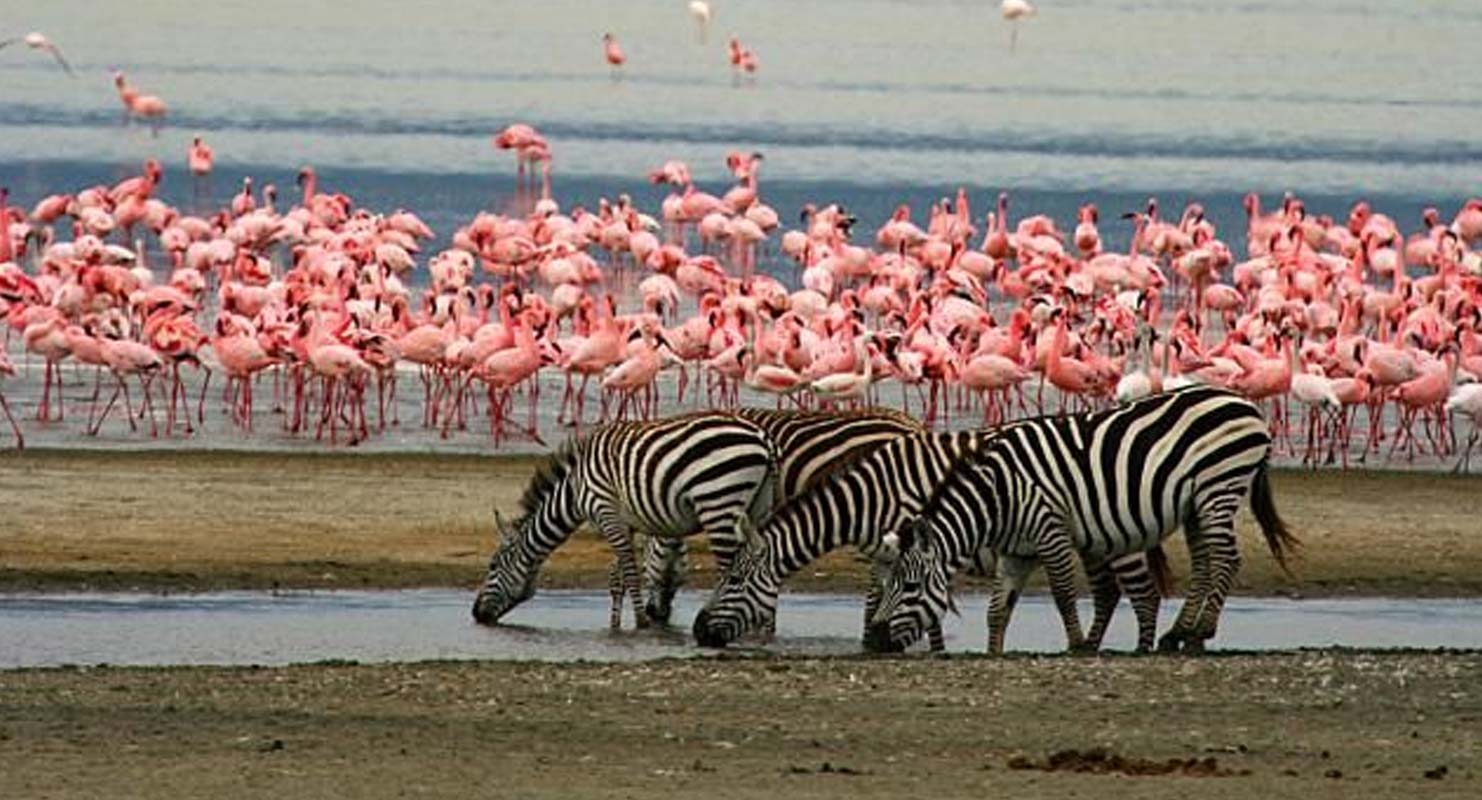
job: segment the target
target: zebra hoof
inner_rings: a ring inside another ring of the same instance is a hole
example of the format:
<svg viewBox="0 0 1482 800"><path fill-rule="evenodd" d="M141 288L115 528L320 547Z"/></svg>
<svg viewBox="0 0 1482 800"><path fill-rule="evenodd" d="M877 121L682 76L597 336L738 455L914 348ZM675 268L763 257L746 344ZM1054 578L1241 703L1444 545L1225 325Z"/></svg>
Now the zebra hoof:
<svg viewBox="0 0 1482 800"><path fill-rule="evenodd" d="M1084 642L1068 647L1068 653L1073 656L1078 656L1082 657L1099 655L1099 646L1090 642Z"/></svg>
<svg viewBox="0 0 1482 800"><path fill-rule="evenodd" d="M1157 651L1161 653L1178 653L1183 642L1183 637L1181 633L1174 631L1170 631L1158 640Z"/></svg>

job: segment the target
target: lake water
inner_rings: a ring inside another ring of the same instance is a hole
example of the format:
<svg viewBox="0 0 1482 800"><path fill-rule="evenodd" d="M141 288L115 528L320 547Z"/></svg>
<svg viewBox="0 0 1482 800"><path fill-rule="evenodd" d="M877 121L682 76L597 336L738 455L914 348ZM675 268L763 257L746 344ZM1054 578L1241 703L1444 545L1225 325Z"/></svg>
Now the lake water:
<svg viewBox="0 0 1482 800"><path fill-rule="evenodd" d="M488 137L510 121L532 122L548 135L555 155L557 195L569 204L627 190L650 205L661 195L641 184L643 173L669 157L687 160L706 189L724 188L724 152L737 147L766 153L762 192L790 219L804 200L843 200L872 229L898 201L911 201L921 219L927 203L966 184L983 212L998 189L1014 192L1014 215L1043 210L1068 220L1080 200L1097 200L1109 218L1157 193L1174 212L1197 195L1235 242L1243 191L1299 191L1314 211L1336 213L1363 194L1411 227L1422 203L1437 202L1447 216L1482 183L1481 6L1472 0L1316 0L1305 2L1170 0L1045 0L1010 52L1007 27L991 0L717 0L707 44L701 44L681 0L448 2L429 9L378 0L347 5L282 2L198 5L144 0L129 3L31 2L4 15L2 36L42 29L67 52L79 75L71 81L44 55L15 46L0 52L0 180L28 204L40 194L116 179L152 155L167 164L166 197L189 198L183 155L192 134L203 133L218 151L215 197L230 195L246 172L290 188L292 171L305 162L319 166L325 184L376 208L412 207L443 231L509 196L511 159L491 148ZM138 126L126 130L107 70L115 66L170 104L169 121L157 139ZM762 66L754 80L732 77L724 42L733 33L757 51ZM601 57L599 36L617 33L630 57L624 76L614 80ZM1104 233L1124 243L1125 225L1103 224Z"/></svg>
<svg viewBox="0 0 1482 800"><path fill-rule="evenodd" d="M546 591L509 614L501 626L481 627L471 621L472 591L434 590L263 593L241 592L167 596L126 594L0 595L0 668L77 665L280 664L339 659L373 662L436 659L478 659L631 661L712 653L694 646L687 627L707 595L691 591L681 593L675 605L676 628L611 633L606 627L608 599L606 592ZM1212 648L1262 649L1340 646L1371 648L1482 648L1482 605L1472 601L1392 599L1302 600L1232 598ZM861 652L862 596L786 593L779 608L777 638L768 650L797 654L851 654ZM1063 629L1049 597L1031 596L1021 601L1007 635L1010 651L1059 652L1064 646ZM982 652L986 642L985 597L967 592L958 598L963 615L944 620L947 649L956 652ZM1130 650L1135 642L1135 621L1124 605L1114 620L1106 641L1109 649ZM1162 609L1160 631L1176 616L1179 601L1169 601Z"/></svg>

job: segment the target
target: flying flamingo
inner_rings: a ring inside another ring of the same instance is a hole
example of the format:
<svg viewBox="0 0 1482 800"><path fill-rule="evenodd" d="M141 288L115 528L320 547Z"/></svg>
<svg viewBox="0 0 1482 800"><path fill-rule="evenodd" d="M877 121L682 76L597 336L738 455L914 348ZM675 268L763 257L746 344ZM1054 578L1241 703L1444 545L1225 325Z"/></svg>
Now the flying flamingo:
<svg viewBox="0 0 1482 800"><path fill-rule="evenodd" d="M75 74L57 46L41 33L32 31L21 37L14 37L0 42L0 50L15 43L22 43L34 50L40 50L50 54L69 76L75 77Z"/></svg>
<svg viewBox="0 0 1482 800"><path fill-rule="evenodd" d="M1015 51L1018 27L1021 21L1035 15L1038 10L1027 0L1002 0L1000 7L1001 16L1011 24L1010 51Z"/></svg>

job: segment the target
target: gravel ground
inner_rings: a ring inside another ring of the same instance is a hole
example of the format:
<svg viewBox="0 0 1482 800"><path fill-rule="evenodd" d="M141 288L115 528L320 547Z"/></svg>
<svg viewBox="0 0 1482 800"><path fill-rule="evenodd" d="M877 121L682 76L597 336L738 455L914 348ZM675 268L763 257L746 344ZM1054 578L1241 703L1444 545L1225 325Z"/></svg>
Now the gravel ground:
<svg viewBox="0 0 1482 800"><path fill-rule="evenodd" d="M1181 798L1354 797L1478 797L1482 792L1481 654L1309 652L1202 657L803 659L748 657L622 665L506 663L338 664L266 669L89 669L0 673L0 797L399 797L403 796L584 797L723 796L738 797L1004 796Z"/></svg>

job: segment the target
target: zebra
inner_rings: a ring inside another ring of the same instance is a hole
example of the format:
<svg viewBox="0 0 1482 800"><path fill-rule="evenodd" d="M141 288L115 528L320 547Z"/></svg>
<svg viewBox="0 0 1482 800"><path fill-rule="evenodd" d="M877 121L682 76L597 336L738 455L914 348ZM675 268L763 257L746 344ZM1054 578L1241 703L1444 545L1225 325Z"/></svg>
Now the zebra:
<svg viewBox="0 0 1482 800"><path fill-rule="evenodd" d="M1287 551L1299 544L1276 512L1267 471L1272 437L1257 405L1224 389L1196 386L1159 394L1109 411L1044 419L1016 426L958 463L916 522L903 527L895 544L899 551L867 638L872 650L902 650L939 620L948 603L951 570L987 551L998 556L1003 579L994 591L989 610L989 651L1001 654L1004 632L1024 582L1036 564L1043 564L1072 651L1084 646L1076 611L1072 553L1100 560L1149 549L1182 525L1193 564L1188 597L1170 631L1157 642L1160 650L1200 651L1215 634L1219 616L1241 560L1234 536L1234 518L1246 494L1269 549L1285 570Z"/></svg>
<svg viewBox="0 0 1482 800"><path fill-rule="evenodd" d="M745 407L730 412L762 428L777 454L778 494L784 500L799 495L833 472L848 466L881 445L903 436L925 432L921 422L909 415L892 409L872 408L847 411L806 410L786 410ZM670 537L647 537L643 579L648 596L645 608L651 621L667 624L672 612L672 600L684 581L686 570L685 539ZM874 607L871 602L866 609L872 616ZM872 587L871 600L877 594Z"/></svg>
<svg viewBox="0 0 1482 800"><path fill-rule="evenodd" d="M611 626L620 627L623 594L631 595L637 627L648 626L641 602L638 567L632 549L631 529L637 528L653 536L680 538L702 530L709 532L718 563L726 565L738 539L735 530L737 520L758 516L773 505L776 491L776 456L770 441L758 426L730 412L699 412L654 422L611 422L564 443L532 478L520 502L523 513L510 527L495 513L500 540L473 606L473 616L479 623L492 624L514 607L534 595L539 565L584 522L592 523L615 551L621 580L614 590Z"/></svg>
<svg viewBox="0 0 1482 800"><path fill-rule="evenodd" d="M896 556L889 542L899 535L899 528L917 516L956 462L984 447L996 437L1024 422L998 429L904 436L874 450L848 469L835 472L812 489L785 502L764 520L760 530L749 520L738 520L738 528L748 539L747 545L738 551L693 624L693 633L700 646L721 647L774 618L781 580L832 549L851 544L878 561L888 561ZM1103 570L1125 571L1129 578L1124 588L1132 595L1154 582L1130 579L1146 570L1146 561L1139 557L1103 566ZM1117 584L1120 575L1099 582Z"/></svg>

